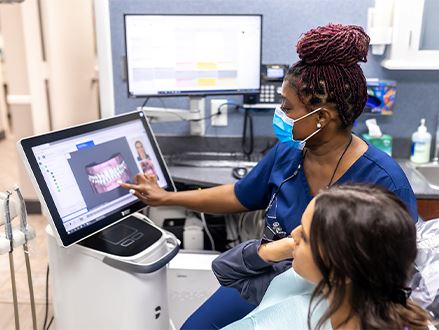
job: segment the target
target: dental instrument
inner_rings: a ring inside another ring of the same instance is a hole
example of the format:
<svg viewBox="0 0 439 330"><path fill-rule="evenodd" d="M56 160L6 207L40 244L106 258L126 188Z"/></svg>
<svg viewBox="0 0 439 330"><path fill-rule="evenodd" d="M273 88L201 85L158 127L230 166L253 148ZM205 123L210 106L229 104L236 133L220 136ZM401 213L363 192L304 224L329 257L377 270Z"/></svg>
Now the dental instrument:
<svg viewBox="0 0 439 330"><path fill-rule="evenodd" d="M5 234L6 238L9 242L9 259L11 279L13 299L14 312L15 324L15 329L18 330L20 329L19 321L18 308L17 291L16 289L15 272L13 256L13 252L14 246L12 229L10 209L9 210L10 197L12 193L10 191L6 191L6 196L3 200L5 224Z"/></svg>
<svg viewBox="0 0 439 330"><path fill-rule="evenodd" d="M33 330L37 330L36 315L35 303L33 285L32 277L31 268L29 257L29 247L28 243L31 239L35 238L35 232L33 228L28 225L27 218L27 213L26 208L25 201L17 184L14 189L18 197L20 206L20 229L24 236L24 241L23 248L25 260L28 282L30 299L31 307L32 318Z"/></svg>

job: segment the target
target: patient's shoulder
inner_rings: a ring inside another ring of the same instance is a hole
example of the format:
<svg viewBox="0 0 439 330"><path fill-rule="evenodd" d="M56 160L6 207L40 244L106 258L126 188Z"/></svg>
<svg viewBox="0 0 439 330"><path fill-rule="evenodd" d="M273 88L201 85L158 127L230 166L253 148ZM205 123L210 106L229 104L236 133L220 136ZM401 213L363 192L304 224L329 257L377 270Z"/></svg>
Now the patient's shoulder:
<svg viewBox="0 0 439 330"><path fill-rule="evenodd" d="M276 276L271 282L258 308L262 308L276 304L286 299L288 299L294 296L310 295L316 286L309 282L296 273L293 268L289 268L289 269L282 273Z"/></svg>
<svg viewBox="0 0 439 330"><path fill-rule="evenodd" d="M311 294L315 287L313 284L307 281L290 268L273 279L262 300L259 306L244 318L226 327L227 330L256 329L304 329L308 328L307 324L309 304L310 304ZM320 318L328 307L327 303L324 299L316 308L311 316L311 324L313 329ZM326 330L331 329L330 323L326 321L321 330Z"/></svg>

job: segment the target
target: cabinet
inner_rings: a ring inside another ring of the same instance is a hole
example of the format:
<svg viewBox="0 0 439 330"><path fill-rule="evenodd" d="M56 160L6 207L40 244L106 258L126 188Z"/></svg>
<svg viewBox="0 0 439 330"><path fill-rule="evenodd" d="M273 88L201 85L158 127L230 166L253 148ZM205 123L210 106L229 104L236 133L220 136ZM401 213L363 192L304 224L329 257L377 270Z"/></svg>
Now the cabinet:
<svg viewBox="0 0 439 330"><path fill-rule="evenodd" d="M417 199L417 203L418 211L419 216L425 220L429 220L437 218L439 218L439 199Z"/></svg>
<svg viewBox="0 0 439 330"><path fill-rule="evenodd" d="M387 50L386 57L382 62L382 66L388 69L403 70L439 70L439 28L437 22L439 18L439 1L435 0L416 0L410 1L406 0L394 1L393 30L391 47Z"/></svg>

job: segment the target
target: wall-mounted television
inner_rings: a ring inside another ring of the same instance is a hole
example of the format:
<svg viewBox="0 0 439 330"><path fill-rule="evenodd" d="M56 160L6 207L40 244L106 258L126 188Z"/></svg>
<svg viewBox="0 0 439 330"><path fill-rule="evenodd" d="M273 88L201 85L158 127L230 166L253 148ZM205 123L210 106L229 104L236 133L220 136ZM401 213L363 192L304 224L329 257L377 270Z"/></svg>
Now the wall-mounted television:
<svg viewBox="0 0 439 330"><path fill-rule="evenodd" d="M124 18L125 24L125 38L127 65L127 84L129 97L207 95L215 94L244 94L258 92L260 87L260 75L262 32L262 15L174 15L126 14Z"/></svg>

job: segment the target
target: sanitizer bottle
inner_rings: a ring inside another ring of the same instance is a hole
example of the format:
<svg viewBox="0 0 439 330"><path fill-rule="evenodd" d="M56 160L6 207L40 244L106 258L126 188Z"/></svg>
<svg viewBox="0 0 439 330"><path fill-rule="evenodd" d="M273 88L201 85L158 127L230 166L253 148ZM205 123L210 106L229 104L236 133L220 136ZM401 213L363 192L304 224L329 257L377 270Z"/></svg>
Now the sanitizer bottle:
<svg viewBox="0 0 439 330"><path fill-rule="evenodd" d="M425 119L421 119L420 125L417 130L417 131L413 133L412 138L411 156L410 159L412 162L417 164L428 163L430 159L431 139L432 139L431 134L427 132L427 129L425 125Z"/></svg>

